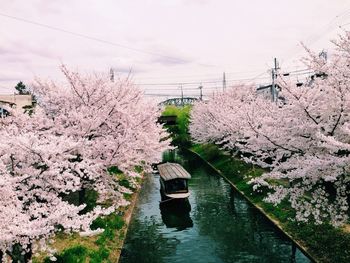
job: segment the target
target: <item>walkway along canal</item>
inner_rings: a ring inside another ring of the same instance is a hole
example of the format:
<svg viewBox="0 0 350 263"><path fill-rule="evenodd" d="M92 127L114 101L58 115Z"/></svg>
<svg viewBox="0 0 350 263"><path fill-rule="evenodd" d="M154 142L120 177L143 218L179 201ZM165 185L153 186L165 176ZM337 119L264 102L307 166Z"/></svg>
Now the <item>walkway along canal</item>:
<svg viewBox="0 0 350 263"><path fill-rule="evenodd" d="M268 263L287 262L294 262L298 263L311 262L308 258L299 251L288 238L271 224L258 210L253 207L238 193L233 190L230 185L198 157L189 152L183 153L176 152L172 154L165 154L166 160L180 162L193 177L189 182L189 188L191 192L188 202L184 202L180 205L172 202L165 202L160 204L161 198L160 192L159 175L148 175L145 179L133 214L119 263L176 263L181 262L192 263L215 263L238 262L245 263L264 262Z"/></svg>

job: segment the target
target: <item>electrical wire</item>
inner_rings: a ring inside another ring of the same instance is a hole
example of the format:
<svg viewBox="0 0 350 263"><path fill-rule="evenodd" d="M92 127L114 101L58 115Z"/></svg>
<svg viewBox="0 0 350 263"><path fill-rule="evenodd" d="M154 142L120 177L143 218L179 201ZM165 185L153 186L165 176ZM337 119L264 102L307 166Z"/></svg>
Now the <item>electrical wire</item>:
<svg viewBox="0 0 350 263"><path fill-rule="evenodd" d="M331 30L335 30L333 29L338 25L334 23L338 20L346 18L348 18L345 16L350 15L350 8L346 9L346 10L339 13L335 16L327 23L322 27L321 32L315 35L312 35L312 34L305 38L303 42L305 42L309 47L317 42ZM294 56L298 54L302 51L300 47L300 45L297 46L292 48L284 54L288 57L287 58L286 61L290 61ZM345 24L346 25L341 25L343 26L347 25ZM340 22L339 20L338 23Z"/></svg>
<svg viewBox="0 0 350 263"><path fill-rule="evenodd" d="M45 24L14 16L2 13L0 13L0 16L15 20L26 23L52 30L68 34L78 37L106 44L129 50L135 52L151 55L166 58L171 60L172 61L182 63L188 63L188 61L184 59L179 58L165 55L155 52L136 48L117 43L111 41L105 40L92 36L91 36L84 34L71 31L57 27ZM218 67L214 65L205 64L201 63L194 63L196 64L207 67Z"/></svg>
<svg viewBox="0 0 350 263"><path fill-rule="evenodd" d="M208 84L218 83L222 83L222 79L219 79L215 80L202 81L184 82L179 82L161 83L136 83L136 85L143 86L172 86L189 85ZM231 79L227 79L226 81L228 82L247 81L258 79L267 79L267 77L254 77L252 78Z"/></svg>
<svg viewBox="0 0 350 263"><path fill-rule="evenodd" d="M339 26L340 28L344 26L350 25L350 23L345 23L347 24L343 24Z"/></svg>
<svg viewBox="0 0 350 263"><path fill-rule="evenodd" d="M1 13L0 12L0 16L26 23L46 28L52 30L57 31L68 34L87 39L114 46L130 50L135 52L147 54L165 58L180 62L188 62L183 59L178 58L136 48L105 40L101 39L91 36L75 32L41 23ZM206 80L193 81L154 83L137 83L137 85L142 86L179 86L181 85L186 86L208 84L217 84L222 83L222 79L208 79ZM268 79L267 77L260 77L267 72L263 70L263 72L251 78L226 79L228 85L232 84L236 82L247 82L259 79L259 80ZM290 76L295 76L309 74L313 72L306 72L310 69L300 69L302 70L289 71ZM227 74L237 73L241 73L256 72L257 70L252 71L227 72ZM218 89L218 87L213 87L209 88L204 86L203 89L206 90L214 89ZM184 90L195 90L199 88L188 88L184 87ZM342 13L341 16L344 16L348 12L350 12L350 10ZM167 91L174 90L179 90L177 89L166 89ZM164 89L157 89L153 88L152 90L166 90ZM195 75L187 76L188 77L192 77ZM183 77L178 78L185 78L185 76L181 76ZM334 22L332 20L329 24ZM165 94L160 94L163 96Z"/></svg>
<svg viewBox="0 0 350 263"><path fill-rule="evenodd" d="M195 78L197 79L201 77L216 76L223 74L221 73L209 73L205 74L201 74L185 75L168 76L156 77L145 77L137 78L139 81L155 79L180 79ZM239 73L250 73L261 72L262 68L260 69L255 70L239 71L225 71L225 74L228 75L235 75Z"/></svg>

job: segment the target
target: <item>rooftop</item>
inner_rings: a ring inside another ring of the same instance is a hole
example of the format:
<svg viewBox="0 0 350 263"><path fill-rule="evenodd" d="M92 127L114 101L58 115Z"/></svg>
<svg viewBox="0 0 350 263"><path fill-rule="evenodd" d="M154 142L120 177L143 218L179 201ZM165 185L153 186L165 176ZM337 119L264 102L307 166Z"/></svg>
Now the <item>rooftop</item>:
<svg viewBox="0 0 350 263"><path fill-rule="evenodd" d="M164 181L167 181L179 178L184 179L189 179L192 177L191 176L180 164L174 163L165 163L157 166L161 177Z"/></svg>

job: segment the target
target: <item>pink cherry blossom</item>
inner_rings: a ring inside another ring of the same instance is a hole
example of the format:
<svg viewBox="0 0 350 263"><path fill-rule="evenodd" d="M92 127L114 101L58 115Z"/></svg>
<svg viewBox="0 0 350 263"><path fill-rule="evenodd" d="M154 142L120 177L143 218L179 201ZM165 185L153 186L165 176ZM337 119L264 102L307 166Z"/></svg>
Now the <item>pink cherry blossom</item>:
<svg viewBox="0 0 350 263"><path fill-rule="evenodd" d="M279 85L282 89L278 96L284 97L275 103L257 94L254 88L245 86L233 88L222 94L216 94L208 101L196 103L191 114L190 132L194 140L199 143L214 143L234 154L240 153L244 160L270 169L260 177L251 180L257 190L261 186L269 187L271 191L265 200L277 204L284 199L290 200L291 205L296 211L296 219L300 221L307 221L311 219L317 223L328 221L335 225L343 224L348 219L350 180L350 63L350 34L347 33L335 42L337 49L333 59L327 62L307 49L308 56L303 60L308 68L319 74L310 84L297 87L293 81L279 76ZM289 183L275 184L276 180Z"/></svg>
<svg viewBox="0 0 350 263"><path fill-rule="evenodd" d="M37 80L33 85L32 90L39 103L30 115L12 109L11 116L0 120L0 252L11 251L13 244L20 244L24 249L33 247L33 241L52 237L60 227L69 232L73 231L80 232L84 235L97 234L102 230L92 231L90 227L91 222L99 216L113 213L118 206L127 204L122 193L130 190L119 185L117 178L109 173L107 169L112 166L118 167L127 177L133 185L137 186L135 177L140 175L135 172L135 167L140 167L146 172L151 171L151 164L159 162L163 151L169 148L168 133L156 122L160 113L156 104L145 99L141 90L126 79L113 82L106 76L94 74L88 75L81 75L62 66L62 70L68 82L61 84L50 81ZM63 200L62 195L80 190L88 187L92 188L99 193L99 202L109 199L110 206L105 208L97 205L91 212L80 214L85 205L76 206Z"/></svg>

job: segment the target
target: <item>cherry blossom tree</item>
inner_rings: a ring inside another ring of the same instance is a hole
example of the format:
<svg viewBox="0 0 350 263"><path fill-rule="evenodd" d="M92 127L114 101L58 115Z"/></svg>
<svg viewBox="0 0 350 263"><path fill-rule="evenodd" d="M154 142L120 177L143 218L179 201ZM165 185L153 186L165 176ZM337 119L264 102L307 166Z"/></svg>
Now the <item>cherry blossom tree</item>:
<svg viewBox="0 0 350 263"><path fill-rule="evenodd" d="M282 89L280 95L285 99L273 103L245 89L230 91L225 94L218 95L208 102L196 104L193 110L190 130L192 135L197 142L214 142L226 149L236 150L241 153L244 160L258 164L271 170L259 178L250 181L255 184L255 189L262 185L271 189L265 200L276 204L287 198L296 212L296 220L305 221L312 219L317 223L328 221L335 225L340 225L348 220L349 198L349 153L348 145L350 141L348 130L350 119L350 55L350 43L349 34L347 33L335 42L337 48L336 53L331 61L327 62L307 49L308 57L303 60L320 78L315 78L310 84L297 87L292 81L281 77L279 84ZM289 185L282 183L287 180Z"/></svg>
<svg viewBox="0 0 350 263"><path fill-rule="evenodd" d="M332 61L328 62L308 50L309 57L304 60L307 66L324 78L316 78L312 84L298 87L288 81L281 79L282 95L286 100L286 104L279 108L271 106L273 114L265 121L260 118L261 125L258 130L251 117L249 121L258 136L265 136L267 141L259 146L268 147L273 152L274 162L271 166L271 172L252 182L268 186L274 191L268 196L267 200L277 204L284 198L288 198L296 212L296 219L300 221L306 221L311 218L317 223L328 221L335 225L339 225L347 221L349 205L349 152L347 148L350 138L346 128L350 120L350 108L349 49L343 48L350 46L349 36L348 34L335 44L339 47ZM288 187L269 183L269 179L286 179L290 182Z"/></svg>
<svg viewBox="0 0 350 263"><path fill-rule="evenodd" d="M156 121L160 113L156 105L143 98L143 93L128 80L110 81L107 76L91 75L81 75L62 66L62 70L69 84L59 84L49 81L37 80L32 89L39 103L31 115L12 110L10 118L1 119L0 140L0 191L2 198L0 204L0 252L9 254L16 243L29 251L34 240L52 237L57 230L73 231L91 233L89 226L98 216L113 213L118 206L126 204L122 193L130 190L119 185L117 178L108 172L108 168L114 166L123 172L136 187L136 166L150 172L152 163L159 162L163 151L169 148L169 141L164 139L168 135ZM86 204L76 206L65 201L63 196L90 186L99 193L99 203L108 199L110 206L106 208L96 207L88 213L81 213Z"/></svg>
<svg viewBox="0 0 350 263"><path fill-rule="evenodd" d="M221 146L225 149L234 149L239 147L245 140L245 133L247 129L246 112L250 109L250 105L255 102L256 98L255 88L251 86L246 86L242 85L241 87L238 86L229 90L224 93L220 93L214 94L210 100L206 101L198 101L194 106L191 112L191 124L189 128L192 139L197 143L206 143L208 142L217 144Z"/></svg>

